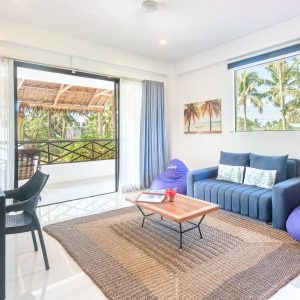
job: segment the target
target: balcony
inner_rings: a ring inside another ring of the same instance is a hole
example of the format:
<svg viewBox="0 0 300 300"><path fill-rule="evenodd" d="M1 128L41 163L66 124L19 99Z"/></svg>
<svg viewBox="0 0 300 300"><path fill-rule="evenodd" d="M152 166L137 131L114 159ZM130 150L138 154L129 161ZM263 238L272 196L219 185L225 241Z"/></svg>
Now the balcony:
<svg viewBox="0 0 300 300"><path fill-rule="evenodd" d="M115 80L106 80L101 77L65 74L54 70L42 70L24 66L17 68L17 104L18 108L17 127L17 136L19 153L18 166L19 184L23 184L23 180L31 177L38 165L43 172L50 174L48 182L42 193L42 201L40 205L50 204L107 193L115 191L116 187L115 181L116 167L115 159L117 154L116 121ZM38 159L35 164L30 156L37 155Z"/></svg>
<svg viewBox="0 0 300 300"><path fill-rule="evenodd" d="M39 167L41 171L50 175L48 182L42 194L42 200L38 205L45 205L102 194L114 192L116 188L116 160L115 162L117 144L115 139L83 139L79 140L63 140L23 141L18 143L18 149L36 149L39 153ZM19 185L23 184L25 180L19 180Z"/></svg>

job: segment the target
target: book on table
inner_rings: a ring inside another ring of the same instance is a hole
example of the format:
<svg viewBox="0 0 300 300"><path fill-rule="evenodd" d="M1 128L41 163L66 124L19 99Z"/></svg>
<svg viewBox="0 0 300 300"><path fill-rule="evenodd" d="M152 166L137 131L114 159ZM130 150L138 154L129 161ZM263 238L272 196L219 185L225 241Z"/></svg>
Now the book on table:
<svg viewBox="0 0 300 300"><path fill-rule="evenodd" d="M152 193L148 192L143 193L135 200L138 202L158 203L162 203L164 201L165 197L166 196L162 194Z"/></svg>
<svg viewBox="0 0 300 300"><path fill-rule="evenodd" d="M147 189L142 192L145 194L152 194L161 195L165 195L166 190L164 189Z"/></svg>

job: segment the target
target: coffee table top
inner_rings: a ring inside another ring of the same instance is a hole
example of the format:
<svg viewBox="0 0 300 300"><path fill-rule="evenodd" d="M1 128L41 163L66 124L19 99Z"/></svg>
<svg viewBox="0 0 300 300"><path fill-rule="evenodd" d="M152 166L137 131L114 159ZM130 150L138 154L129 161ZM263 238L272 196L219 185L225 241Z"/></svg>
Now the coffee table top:
<svg viewBox="0 0 300 300"><path fill-rule="evenodd" d="M161 203L148 203L137 201L136 200L141 193L135 193L131 194L126 194L126 200L139 206L142 208L147 209L160 215L173 220L180 223L186 221L191 220L198 217L219 210L219 205L205 201L179 194L176 194L174 202L170 202L166 199Z"/></svg>

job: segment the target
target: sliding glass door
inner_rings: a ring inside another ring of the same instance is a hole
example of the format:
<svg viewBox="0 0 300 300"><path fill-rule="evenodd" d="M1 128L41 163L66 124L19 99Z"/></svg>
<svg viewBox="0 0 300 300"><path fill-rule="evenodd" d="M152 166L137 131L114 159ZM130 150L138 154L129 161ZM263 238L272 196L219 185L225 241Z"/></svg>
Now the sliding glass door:
<svg viewBox="0 0 300 300"><path fill-rule="evenodd" d="M38 169L50 175L48 183L44 190L41 205L45 205L103 194L110 193L117 191L118 175L118 100L118 79L105 77L97 75L17 62L14 67L15 78L16 130L16 181L18 185L23 184Z"/></svg>

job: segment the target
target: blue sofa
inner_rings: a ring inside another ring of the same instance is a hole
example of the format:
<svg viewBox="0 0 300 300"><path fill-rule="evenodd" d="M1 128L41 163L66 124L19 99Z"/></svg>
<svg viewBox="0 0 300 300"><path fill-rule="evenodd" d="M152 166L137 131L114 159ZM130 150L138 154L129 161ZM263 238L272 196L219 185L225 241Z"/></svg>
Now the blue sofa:
<svg viewBox="0 0 300 300"><path fill-rule="evenodd" d="M216 179L218 171L218 167L214 167L192 171L188 173L187 180L187 194L192 197L219 204L222 209L263 221L267 223L272 223L272 226L279 229L286 230L286 220L293 209L300 205L300 177L297 177L299 173L298 160L286 158L286 164L285 166L286 172L281 179L282 181L276 183L272 189L268 189L225 181L221 181ZM225 158L225 163L234 165L241 165L240 159L233 159L228 163L228 156L232 153L221 152L221 156L220 163L224 163L221 157ZM243 153L243 162L246 166L250 165L249 153ZM264 169L273 169L268 160ZM263 160L264 156L258 157Z"/></svg>

